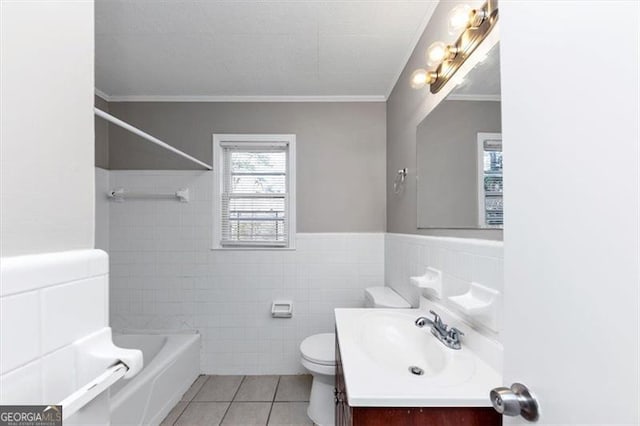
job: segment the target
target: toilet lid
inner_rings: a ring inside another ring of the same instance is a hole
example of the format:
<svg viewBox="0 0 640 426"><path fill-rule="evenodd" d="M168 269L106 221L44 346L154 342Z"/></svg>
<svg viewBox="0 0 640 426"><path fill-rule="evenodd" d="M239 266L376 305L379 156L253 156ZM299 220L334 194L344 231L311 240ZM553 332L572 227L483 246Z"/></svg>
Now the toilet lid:
<svg viewBox="0 0 640 426"><path fill-rule="evenodd" d="M301 353L304 358L311 362L323 365L335 365L335 333L322 333L320 334L313 335L304 339L300 346Z"/></svg>

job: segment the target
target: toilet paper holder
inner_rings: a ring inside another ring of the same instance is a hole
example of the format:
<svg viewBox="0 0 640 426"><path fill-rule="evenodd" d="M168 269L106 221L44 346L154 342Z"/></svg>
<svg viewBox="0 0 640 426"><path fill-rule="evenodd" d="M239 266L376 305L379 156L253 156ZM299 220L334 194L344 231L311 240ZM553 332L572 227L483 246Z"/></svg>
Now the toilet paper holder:
<svg viewBox="0 0 640 426"><path fill-rule="evenodd" d="M277 301L273 301L271 310L271 314L273 318L291 318L293 314L293 301L279 300Z"/></svg>

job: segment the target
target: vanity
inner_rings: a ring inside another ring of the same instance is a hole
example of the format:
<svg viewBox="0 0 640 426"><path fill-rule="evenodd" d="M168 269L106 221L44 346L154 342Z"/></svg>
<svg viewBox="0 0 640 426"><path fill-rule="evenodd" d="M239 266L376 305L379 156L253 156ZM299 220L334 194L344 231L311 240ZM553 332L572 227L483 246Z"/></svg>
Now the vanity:
<svg viewBox="0 0 640 426"><path fill-rule="evenodd" d="M404 425L419 424L445 426L502 426L502 416L491 407L488 392L494 386L501 383L501 377L497 370L468 348L457 350L448 348L425 328L417 327L414 322L425 311L414 309L336 309L336 362L335 415L336 425Z"/></svg>

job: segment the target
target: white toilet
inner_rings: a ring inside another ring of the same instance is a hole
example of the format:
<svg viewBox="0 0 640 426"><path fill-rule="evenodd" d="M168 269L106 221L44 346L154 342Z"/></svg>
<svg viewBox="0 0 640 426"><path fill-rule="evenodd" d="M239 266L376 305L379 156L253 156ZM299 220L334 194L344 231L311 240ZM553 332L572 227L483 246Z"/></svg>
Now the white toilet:
<svg viewBox="0 0 640 426"><path fill-rule="evenodd" d="M334 403L335 371L335 333L322 333L307 337L300 345L301 356L301 362L304 367L309 370L313 377L309 406L307 412L310 419L316 424L320 426L334 425ZM370 287L365 290L365 308L412 308L409 303L389 287Z"/></svg>

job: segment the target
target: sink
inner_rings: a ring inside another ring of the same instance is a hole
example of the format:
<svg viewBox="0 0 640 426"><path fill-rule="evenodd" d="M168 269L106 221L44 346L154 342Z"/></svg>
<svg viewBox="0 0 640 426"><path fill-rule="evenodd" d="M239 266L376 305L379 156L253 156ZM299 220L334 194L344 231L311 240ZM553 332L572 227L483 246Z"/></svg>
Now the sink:
<svg viewBox="0 0 640 426"><path fill-rule="evenodd" d="M476 357L463 347L461 350L454 350L446 347L431 333L429 327L421 328L415 326L415 320L419 315L414 310L396 309L364 309L351 316L349 331L349 348L356 352L361 366L368 365L370 372L378 377L399 378L427 383L431 386L446 387L455 386L466 382L473 376L476 369Z"/></svg>
<svg viewBox="0 0 640 426"><path fill-rule="evenodd" d="M360 318L358 342L364 354L382 368L398 374L409 374L409 367L418 367L422 370L425 377L431 377L440 373L445 369L447 362L447 355L445 351L450 350L443 345L426 329L417 328L414 324L415 318L394 313L374 311Z"/></svg>
<svg viewBox="0 0 640 426"><path fill-rule="evenodd" d="M428 327L420 328L413 324L418 317L428 315L426 311L418 309L360 309L340 308L335 310L337 336L340 348L341 370L346 384L349 406L412 407L492 406L486 392L493 387L499 386L502 381L501 374L462 341L462 347L459 351L448 348L432 335ZM486 355L493 344L474 330L457 323L458 328L462 327L466 339Z"/></svg>

